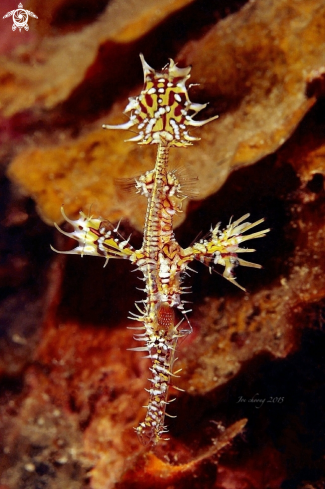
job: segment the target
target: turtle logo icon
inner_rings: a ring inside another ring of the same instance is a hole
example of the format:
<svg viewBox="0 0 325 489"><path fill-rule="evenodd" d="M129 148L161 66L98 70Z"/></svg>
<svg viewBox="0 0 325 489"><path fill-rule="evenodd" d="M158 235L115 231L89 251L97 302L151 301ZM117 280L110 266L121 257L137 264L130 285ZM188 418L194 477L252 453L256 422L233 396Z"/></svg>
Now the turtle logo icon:
<svg viewBox="0 0 325 489"><path fill-rule="evenodd" d="M23 27L27 32L29 30L28 21L28 16L34 17L34 18L38 19L38 17L32 12L28 10L23 9L23 7L22 3L19 3L18 8L9 12L6 13L3 17L3 19L7 18L11 16L12 16L13 21L12 30L14 31L18 28L20 32Z"/></svg>

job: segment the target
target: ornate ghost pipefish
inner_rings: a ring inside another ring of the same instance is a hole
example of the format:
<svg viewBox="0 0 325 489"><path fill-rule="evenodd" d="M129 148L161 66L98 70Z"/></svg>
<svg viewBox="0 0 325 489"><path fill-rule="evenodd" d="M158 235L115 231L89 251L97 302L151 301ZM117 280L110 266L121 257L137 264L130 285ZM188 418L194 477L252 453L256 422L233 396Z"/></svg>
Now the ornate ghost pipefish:
<svg viewBox="0 0 325 489"><path fill-rule="evenodd" d="M142 247L137 250L118 233L118 229L107 221L86 216L81 211L79 220L72 221L67 218L62 210L63 216L75 229L70 233L64 232L57 226L60 231L78 241L79 245L73 250L61 253L102 256L106 259L105 266L109 258L122 258L130 260L143 275L145 297L142 308L136 303L137 313L130 312L132 319L144 325L133 328L142 331L134 337L145 345L130 350L147 352L152 362L148 405L145 418L135 430L142 442L148 445L155 445L168 430L164 424L168 399L168 391L172 377L177 376L177 372L172 372L178 339L192 331L186 314L191 311L185 308L186 301L180 297L189 292L182 282L191 262L196 259L213 269L215 265L225 266L223 276L242 289L234 275L234 270L237 265L260 268L257 264L238 258L238 253L256 251L239 247L240 242L265 236L269 229L258 231L249 235L242 234L263 222L264 218L254 223L245 222L249 214L228 225L223 231L219 229L220 223L211 230L209 236L184 249L176 241L173 229L173 217L176 212L182 212L182 202L187 196L183 191L185 186L182 181L182 177L176 170L168 171L169 147L185 147L200 139L188 134L188 126L199 127L218 118L218 115L202 121L193 120L194 116L208 105L192 103L189 99L186 82L190 76L190 67L178 68L172 59L159 73L150 67L140 54L144 75L144 87L139 96L130 98L124 113L130 113L129 120L121 125L102 125L106 129L136 130L137 134L129 140L142 145L158 144L155 168L135 179L136 192L148 198ZM180 321L175 318L177 310L184 316ZM185 318L187 326L184 330L181 326Z"/></svg>

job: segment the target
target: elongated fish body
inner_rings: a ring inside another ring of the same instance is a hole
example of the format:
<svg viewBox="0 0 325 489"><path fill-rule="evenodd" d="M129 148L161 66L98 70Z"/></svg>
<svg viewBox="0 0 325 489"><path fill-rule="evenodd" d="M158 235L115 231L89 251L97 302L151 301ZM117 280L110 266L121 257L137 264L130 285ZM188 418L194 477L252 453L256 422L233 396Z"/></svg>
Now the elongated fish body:
<svg viewBox="0 0 325 489"><path fill-rule="evenodd" d="M148 446L153 446L163 439L166 432L165 419L169 387L177 373L173 371L178 340L192 331L187 316L186 302L181 295L188 293L189 287L183 287L183 281L192 260L198 260L211 269L218 265L224 266L223 276L237 286L244 290L236 281L234 271L237 265L260 268L260 265L239 258L237 254L256 251L254 249L240 248L240 243L250 239L264 237L269 228L245 236L245 232L262 223L264 219L251 223L247 221L249 213L229 224L225 229L220 230L220 223L215 226L207 237L184 249L176 241L173 229L173 216L178 212L182 212L182 203L187 197L180 172L168 170L169 147L187 147L199 139L190 135L188 131L191 126L198 127L215 120L218 116L198 122L192 118L207 105L191 103L185 83L190 76L190 68L178 68L172 59L160 73L150 67L140 54L144 75L144 87L139 96L130 98L124 113L129 113L129 120L119 125L103 125L105 129L131 130L138 133L130 140L142 145L158 144L156 163L154 168L134 180L136 192L148 199L142 246L139 250L134 249L128 239L122 237L115 226L107 221L80 213L79 219L71 220L62 212L65 219L73 228L72 232L66 232L57 227L61 232L78 241L78 246L73 250L61 253L100 256L105 258L105 266L110 258L121 258L129 260L143 275L145 298L140 306L136 304L137 313L130 312L130 319L139 322L140 326L133 328L140 331L133 337L143 344L130 350L146 352L152 363L148 403L145 419L135 429L141 441Z"/></svg>

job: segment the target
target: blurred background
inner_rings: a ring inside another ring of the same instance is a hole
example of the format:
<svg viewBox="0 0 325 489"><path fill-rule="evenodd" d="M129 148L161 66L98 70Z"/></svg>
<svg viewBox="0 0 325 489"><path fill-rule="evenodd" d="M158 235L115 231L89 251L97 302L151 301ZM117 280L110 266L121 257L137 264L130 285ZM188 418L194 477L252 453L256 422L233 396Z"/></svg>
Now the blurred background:
<svg viewBox="0 0 325 489"><path fill-rule="evenodd" d="M0 70L0 489L112 488L321 489L325 488L325 424L323 412L325 361L325 227L324 223L325 123L325 2L321 0L95 0L54 0L50 2L5 0L1 3ZM193 102L210 104L197 118L205 119L219 113L220 119L190 133L202 139L189 148L171 148L170 165L196 178L195 189L175 223L176 237L183 248L189 246L199 233L207 234L211 225L250 213L252 222L264 217L271 233L251 244L257 250L252 261L263 264L263 270L238 269L237 281L247 289L247 294L199 264L187 285L192 285L192 334L179 345L177 368L183 369L177 384L184 392L175 391L176 401L170 405L170 439L152 451L141 446L132 429L145 415L148 361L126 349L134 346L127 313L141 297L139 282L128 263L111 260L104 270L101 258L56 255L49 246L66 251L75 245L55 230L53 222L62 223L61 204L70 218L76 218L80 210L116 223L121 219L120 234L132 237L132 245L141 247L146 200L122 190L115 180L137 176L154 166L156 147L123 142L133 133L101 130L102 123L118 124L128 120L123 113L130 97L141 93L143 78L139 52L158 71L172 58L182 67L192 66L189 94ZM12 29L20 14L28 27Z"/></svg>

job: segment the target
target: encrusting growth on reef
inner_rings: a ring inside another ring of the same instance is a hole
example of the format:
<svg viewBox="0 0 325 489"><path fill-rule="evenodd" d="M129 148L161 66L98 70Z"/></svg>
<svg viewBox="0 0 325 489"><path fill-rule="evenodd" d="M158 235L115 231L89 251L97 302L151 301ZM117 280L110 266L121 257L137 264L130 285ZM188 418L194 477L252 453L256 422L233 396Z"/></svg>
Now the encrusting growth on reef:
<svg viewBox="0 0 325 489"><path fill-rule="evenodd" d="M164 423L168 401L168 391L172 377L178 373L172 371L178 339L190 333L191 327L187 317L186 302L181 295L189 293L189 287L182 286L191 262L196 259L212 269L217 265L224 266L224 277L245 291L237 282L233 272L238 265L260 268L260 265L239 258L238 253L254 252L254 249L240 248L240 242L265 236L269 229L258 231L248 235L242 234L265 221L261 219L253 223L247 222L248 214L229 224L223 231L218 223L205 238L184 249L176 241L173 229L173 215L182 211L182 201L187 198L179 172L168 170L169 147L185 147L200 139L188 134L189 126L199 127L217 118L217 116L201 121L193 120L193 116L207 106L189 101L186 82L190 76L190 68L178 68L172 59L159 73L152 69L140 54L144 74L144 87L140 95L129 99L125 112L131 115L126 123L118 125L103 125L105 129L135 130L138 134L129 140L142 144L158 144L157 158L154 169L135 179L136 192L148 199L142 247L136 251L130 243L130 238L124 239L109 221L86 216L82 211L78 220L69 220L62 209L63 216L74 228L69 234L57 227L62 233L78 241L78 246L72 250L59 253L101 256L106 259L105 265L110 258L127 258L143 275L145 297L141 307L136 303L137 313L130 312L132 319L143 324L135 329L141 332L135 335L135 339L145 344L131 350L148 352L148 357L152 360L149 398L146 417L135 430L142 442L147 445L156 445L167 430ZM177 320L178 310L181 318Z"/></svg>

